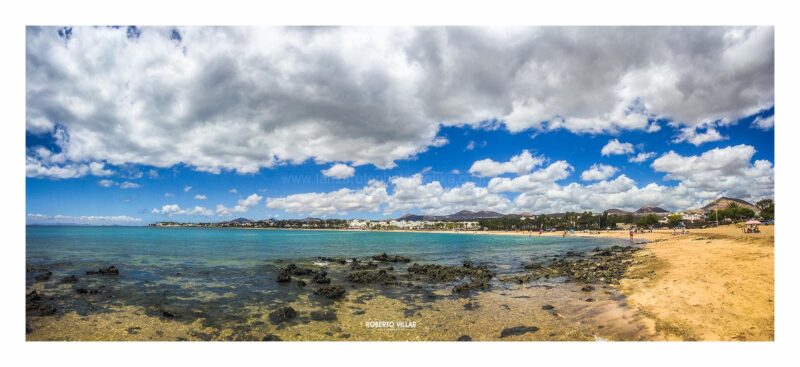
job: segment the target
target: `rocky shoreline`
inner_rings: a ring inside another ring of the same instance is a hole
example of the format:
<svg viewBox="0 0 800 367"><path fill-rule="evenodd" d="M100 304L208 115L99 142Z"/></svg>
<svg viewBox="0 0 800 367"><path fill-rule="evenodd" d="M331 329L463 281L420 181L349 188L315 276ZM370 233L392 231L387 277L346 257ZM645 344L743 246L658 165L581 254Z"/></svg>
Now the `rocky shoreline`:
<svg viewBox="0 0 800 367"><path fill-rule="evenodd" d="M409 257L384 253L358 258L317 257L306 261L280 264L276 269L274 279L265 279L299 294L305 294L321 308L312 310L298 310L287 304L273 309L268 316L269 322L279 328L295 323L312 321L334 323L338 320L337 313L327 305L355 297L349 293L358 290L359 296L350 300L359 304L359 299L382 290L391 289L398 293L421 293L430 299L440 297L455 298L469 298L477 293L490 291L505 284L525 284L540 280L581 283L583 292L592 292L595 285L616 285L631 264L634 254L641 248L632 246L614 246L606 248L598 248L583 253L569 252L557 256L520 263L521 273L498 275L497 265L464 261L460 266L413 262ZM82 277L72 273L57 280L51 279L52 271L42 267L29 267L28 272L35 273L34 283L58 282L61 287L71 286L78 297L90 297L114 290L83 284L83 278L100 277L104 279L124 277L124 270L111 265L95 270L87 270ZM33 290L26 294L26 317L57 317L61 311L57 299ZM536 333L540 328L535 325L518 325L498 330L497 339ZM191 321L193 317L157 304L152 314L160 318ZM266 341L277 341L283 339L277 335L270 333L259 338ZM450 295L438 294L430 289L446 289ZM554 306L544 305L542 309L555 314ZM457 339L464 342L472 339L471 335L463 335ZM33 331L29 322L25 327L28 334Z"/></svg>

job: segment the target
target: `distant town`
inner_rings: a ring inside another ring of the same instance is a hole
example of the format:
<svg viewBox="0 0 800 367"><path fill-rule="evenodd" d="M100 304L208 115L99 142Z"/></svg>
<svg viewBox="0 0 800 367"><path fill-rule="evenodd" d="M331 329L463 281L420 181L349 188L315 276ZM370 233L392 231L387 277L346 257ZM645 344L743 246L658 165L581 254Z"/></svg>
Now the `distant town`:
<svg viewBox="0 0 800 367"><path fill-rule="evenodd" d="M574 212L543 214L505 214L489 211L480 211L476 212L464 210L453 214L437 216L408 214L396 219L388 220L336 219L307 218L299 219L272 219L254 220L243 218L218 222L185 222L161 221L149 225L156 227L207 227L315 229L388 230L398 230L507 231L544 230L548 231L565 230L626 230L632 227L647 228L673 228L677 227L698 228L714 225L735 223L756 219L768 223L774 221L774 201L769 198L754 204L738 199L723 197L711 202L702 208L677 212L673 212L654 206L645 206L635 211L628 211L617 209L608 209L601 213L585 212Z"/></svg>

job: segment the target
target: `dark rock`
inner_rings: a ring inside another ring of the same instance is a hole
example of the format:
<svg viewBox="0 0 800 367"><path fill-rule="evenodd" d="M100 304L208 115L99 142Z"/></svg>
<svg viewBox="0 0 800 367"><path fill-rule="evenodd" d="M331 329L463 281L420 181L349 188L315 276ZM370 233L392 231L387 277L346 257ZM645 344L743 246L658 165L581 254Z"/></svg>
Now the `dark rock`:
<svg viewBox="0 0 800 367"><path fill-rule="evenodd" d="M281 323L293 319L297 316L297 312L291 307L282 307L275 311L271 312L268 316L270 321L274 323Z"/></svg>
<svg viewBox="0 0 800 367"><path fill-rule="evenodd" d="M472 311L479 308L479 306L470 302L463 305L463 309L467 311Z"/></svg>
<svg viewBox="0 0 800 367"><path fill-rule="evenodd" d="M331 286L318 288L314 292L315 295L322 296L331 299L339 299L343 297L346 292L342 286Z"/></svg>
<svg viewBox="0 0 800 367"><path fill-rule="evenodd" d="M503 338L511 336L517 336L529 333L538 332L539 328L535 326L516 326L514 327L506 328L501 331L500 338Z"/></svg>
<svg viewBox="0 0 800 367"><path fill-rule="evenodd" d="M349 339L351 336L351 334L347 333L343 333L338 336L338 337L342 339Z"/></svg>
<svg viewBox="0 0 800 367"><path fill-rule="evenodd" d="M395 283L397 279L396 276L393 275L384 270L380 270L378 271L358 271L347 275L346 279L353 283L365 284L372 283L382 283L386 284L391 283Z"/></svg>
<svg viewBox="0 0 800 367"><path fill-rule="evenodd" d="M376 269L378 265L374 262L370 261L364 262L362 262L357 259L353 259L351 265L351 270L363 270Z"/></svg>
<svg viewBox="0 0 800 367"><path fill-rule="evenodd" d="M359 309L354 311L353 311L352 315L361 315L365 314L365 310L361 309Z"/></svg>
<svg viewBox="0 0 800 367"><path fill-rule="evenodd" d="M36 275L34 278L35 281L38 282L48 281L51 277L52 276L52 272L48 271L45 273Z"/></svg>
<svg viewBox="0 0 800 367"><path fill-rule="evenodd" d="M292 281L291 277L288 273L282 272L280 273L279 273L276 279L276 282L281 283L287 283Z"/></svg>
<svg viewBox="0 0 800 367"><path fill-rule="evenodd" d="M30 266L26 268L26 272L31 273L46 272L50 271L46 268L37 266Z"/></svg>
<svg viewBox="0 0 800 367"><path fill-rule="evenodd" d="M317 321L336 321L337 319L337 315L335 311L312 311L310 314L311 319Z"/></svg>
<svg viewBox="0 0 800 367"><path fill-rule="evenodd" d="M292 263L280 270L283 272L292 275L296 276L311 275L316 273L316 270L310 268L306 268L298 267L296 264Z"/></svg>
<svg viewBox="0 0 800 367"><path fill-rule="evenodd" d="M75 289L76 293L86 295L94 295L99 294L102 292L98 289L88 289L84 288L80 287L82 288L77 288Z"/></svg>
<svg viewBox="0 0 800 367"><path fill-rule="evenodd" d="M297 283L298 286L302 288L307 286L307 283L306 282L302 280L298 280Z"/></svg>
<svg viewBox="0 0 800 367"><path fill-rule="evenodd" d="M547 311L554 310L555 308L555 307L549 304L546 304L541 307L542 309Z"/></svg>
<svg viewBox="0 0 800 367"><path fill-rule="evenodd" d="M163 317L168 318L175 318L177 315L172 312L166 310L162 310L161 314L162 314Z"/></svg>
<svg viewBox="0 0 800 367"><path fill-rule="evenodd" d="M31 334L33 331L33 329L30 324L26 323L26 335Z"/></svg>
<svg viewBox="0 0 800 367"><path fill-rule="evenodd" d="M88 271L87 270L86 275L113 275L111 276L119 275L119 271L116 267L112 265L107 268L103 268L99 269L96 271Z"/></svg>
<svg viewBox="0 0 800 367"><path fill-rule="evenodd" d="M324 257L317 257L318 260L327 262L334 263L341 265L345 265L347 263L346 259L342 258Z"/></svg>
<svg viewBox="0 0 800 367"><path fill-rule="evenodd" d="M590 285L587 285L583 287L582 286L581 291L586 292L591 292L595 290L595 287Z"/></svg>
<svg viewBox="0 0 800 367"><path fill-rule="evenodd" d="M327 277L327 273L323 271L323 272L318 273L312 278L312 282L318 284L329 284L331 283L331 279Z"/></svg>
<svg viewBox="0 0 800 367"><path fill-rule="evenodd" d="M470 277L473 282L487 282L495 276L495 273L490 270L485 266L475 266L468 262L460 266L448 266L433 264L420 265L415 263L408 267L407 271L411 274L420 275L424 276L433 281L447 282L461 279L465 277Z"/></svg>
<svg viewBox="0 0 800 367"><path fill-rule="evenodd" d="M139 327L129 327L127 330L128 333L131 334L138 334L141 330L141 328Z"/></svg>
<svg viewBox="0 0 800 367"><path fill-rule="evenodd" d="M383 262L394 262L392 263L401 262L408 262L411 260L407 257L405 257L398 255L387 255L387 253L382 253L384 254L372 256L372 259L376 261Z"/></svg>
<svg viewBox="0 0 800 367"><path fill-rule="evenodd" d="M587 302L593 302L596 300L593 298L588 298L584 300Z"/></svg>
<svg viewBox="0 0 800 367"><path fill-rule="evenodd" d="M279 336L272 334L267 334L260 340L265 341L282 341L282 340Z"/></svg>
<svg viewBox="0 0 800 367"><path fill-rule="evenodd" d="M62 283L74 283L78 281L79 280L77 276L73 275L70 275L63 277L61 280Z"/></svg>
<svg viewBox="0 0 800 367"><path fill-rule="evenodd" d="M470 336L466 335L461 335L463 336L458 337L456 341L472 341L472 338Z"/></svg>

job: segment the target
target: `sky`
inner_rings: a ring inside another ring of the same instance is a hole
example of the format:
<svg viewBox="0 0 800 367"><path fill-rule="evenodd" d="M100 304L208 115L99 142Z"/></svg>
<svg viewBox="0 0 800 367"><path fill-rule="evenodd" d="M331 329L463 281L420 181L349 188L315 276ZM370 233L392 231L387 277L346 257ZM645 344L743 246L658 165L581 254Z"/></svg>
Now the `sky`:
<svg viewBox="0 0 800 367"><path fill-rule="evenodd" d="M675 211L696 208L722 195L753 201L774 196L774 31L772 27L653 27L378 28L135 27L121 27L28 27L26 45L26 212L28 224L60 223L142 225L158 221L218 221L236 218L396 218L406 213L447 214L462 210L490 210L506 213L600 212L612 208L633 210L648 204Z"/></svg>

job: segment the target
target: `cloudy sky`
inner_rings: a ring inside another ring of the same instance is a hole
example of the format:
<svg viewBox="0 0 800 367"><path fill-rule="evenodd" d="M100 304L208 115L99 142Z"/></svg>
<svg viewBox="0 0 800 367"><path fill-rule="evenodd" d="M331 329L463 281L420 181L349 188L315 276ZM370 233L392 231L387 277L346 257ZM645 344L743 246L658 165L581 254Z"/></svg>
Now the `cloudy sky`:
<svg viewBox="0 0 800 367"><path fill-rule="evenodd" d="M256 218L393 218L406 213L449 213L464 209L532 213L637 208L650 203L670 210L694 208L722 195L754 201L774 195L774 33L772 27L632 28L313 28L73 27L30 27L26 43L26 194L28 223L145 224L160 220L212 221L241 217Z"/></svg>

